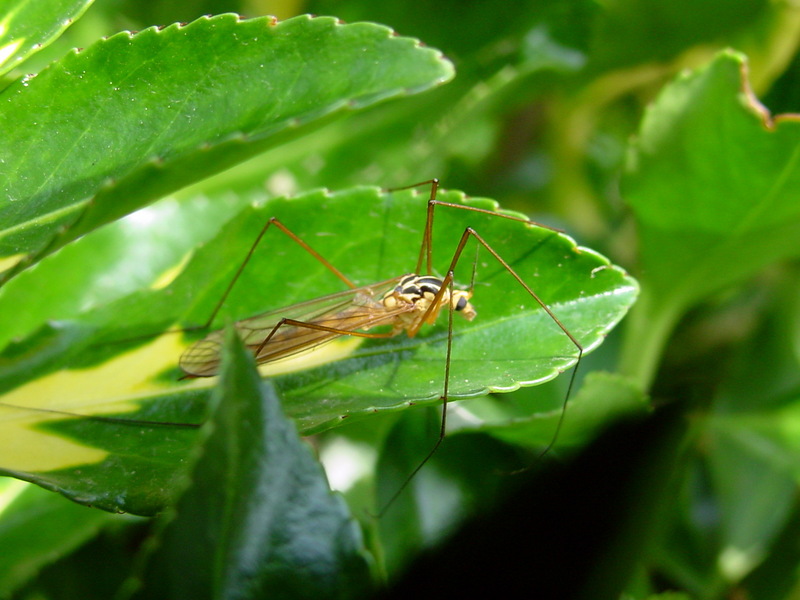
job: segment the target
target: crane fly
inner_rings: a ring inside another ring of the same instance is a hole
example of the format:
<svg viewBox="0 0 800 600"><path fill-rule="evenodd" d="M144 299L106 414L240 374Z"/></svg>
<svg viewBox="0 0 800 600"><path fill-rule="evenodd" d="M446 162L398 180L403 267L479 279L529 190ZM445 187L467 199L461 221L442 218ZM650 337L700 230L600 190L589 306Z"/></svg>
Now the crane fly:
<svg viewBox="0 0 800 600"><path fill-rule="evenodd" d="M253 354L257 364L265 364L295 355L306 350L317 348L343 335L376 338L394 337L404 332L410 337L414 337L423 325L435 323L442 309L447 306L471 321L477 314L469 301L471 290L449 290L441 278L408 274L370 285L357 287L236 322L235 327L245 345ZM192 346L180 357L179 366L188 378L214 376L218 373L225 330L216 330ZM383 333L370 333L366 331L379 326L391 326L391 330Z"/></svg>
<svg viewBox="0 0 800 600"><path fill-rule="evenodd" d="M344 335L365 338L392 338L404 332L410 337L415 337L423 325L434 325L443 309L458 313L469 321L476 317L477 311L470 302L473 292L475 271L468 290L454 288L455 269L469 240L473 238L483 247L507 270L575 345L579 361L583 351L582 346L550 309L497 252L471 226L465 229L453 255L447 272L443 278L432 274L432 235L435 207L441 206L477 212L559 231L529 220L480 208L437 200L438 179L391 190L396 191L427 185L431 186L426 223L415 270L374 284L359 287L277 218L271 218L262 229L205 323L200 329L209 329L268 230L275 226L348 286L347 290L267 312L234 323L235 328L258 364L267 364L328 343ZM210 377L218 374L224 330L216 330L192 345L180 358L179 365L186 378ZM368 331L379 326L391 326L388 332L372 332ZM451 327L447 338L452 339Z"/></svg>
<svg viewBox="0 0 800 600"><path fill-rule="evenodd" d="M447 313L447 331L438 397L442 404L441 421L438 436L431 449L391 500L389 505L438 449L445 437L453 357L454 317L472 321L481 310L473 304L477 264L477 251L486 252L501 270L507 272L526 295L536 303L575 349L568 361L574 365L562 405L561 415L552 438L541 453L547 452L557 438L578 366L584 351L583 347L549 307L500 254L471 226L463 230L443 274L437 274L433 267L434 218L437 208L459 210L546 228L556 237L560 231L514 215L465 204L456 204L437 199L438 179L393 191L431 185L422 239L413 269L370 285L357 285L276 217L269 219L255 239L201 329L210 329L267 232L276 228L347 286L345 290L236 321L233 325L258 364L269 365L308 351L314 351L344 336L366 339L386 339L404 334L412 339L427 325L432 325ZM218 374L224 330L216 330L190 345L180 357L178 364L185 379L207 378ZM469 287L456 286L455 273L470 241L476 242L476 255ZM123 418L72 414L96 420L123 423ZM171 423L131 419L130 423L138 425L167 425ZM197 425L176 423L179 427Z"/></svg>
<svg viewBox="0 0 800 600"><path fill-rule="evenodd" d="M447 271L442 278L433 274L433 226L436 207L442 206L488 214L552 229L524 219L475 207L437 201L438 179L408 187L431 185L426 222L415 270L371 285L357 286L277 218L270 219L262 230L210 316L207 325L213 321L267 231L275 226L320 262L350 289L236 322L234 326L258 364L267 364L328 343L342 336L369 338L390 338L404 333L410 338L414 338L424 325L433 325L444 309L449 314L448 329L441 397L442 405L441 422L438 437L432 448L381 512L385 511L407 484L433 455L445 438L452 354L453 314L456 313L471 322L478 314L471 302L475 280L475 264L469 289L456 289L454 272L469 241L473 239L497 261L537 303L575 346L576 360L564 401L566 405L584 348L536 293L472 226L465 228L453 254ZM216 330L192 345L180 358L179 365L187 378L208 377L218 374L225 330ZM381 326L387 326L389 331L370 331ZM542 454L554 444L557 432ZM563 408L557 429L562 425Z"/></svg>

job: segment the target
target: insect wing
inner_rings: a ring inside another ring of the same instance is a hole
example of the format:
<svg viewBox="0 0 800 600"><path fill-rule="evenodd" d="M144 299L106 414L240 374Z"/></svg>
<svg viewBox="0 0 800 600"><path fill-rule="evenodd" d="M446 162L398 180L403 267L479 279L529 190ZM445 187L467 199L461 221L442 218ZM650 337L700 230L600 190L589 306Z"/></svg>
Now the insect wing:
<svg viewBox="0 0 800 600"><path fill-rule="evenodd" d="M258 363L262 364L291 356L308 349L328 343L341 335L325 329L352 331L363 330L390 322L394 316L408 310L404 307L392 310L386 309L379 300L385 293L393 288L401 278L397 277L374 284L336 293L268 312L236 322L235 326L245 344L254 354ZM217 330L191 346L180 358L180 368L189 375L196 377L206 377L215 375L219 368L224 335L224 330ZM285 324L276 329L283 320L297 321L326 328L322 329ZM263 342L272 334L268 344Z"/></svg>

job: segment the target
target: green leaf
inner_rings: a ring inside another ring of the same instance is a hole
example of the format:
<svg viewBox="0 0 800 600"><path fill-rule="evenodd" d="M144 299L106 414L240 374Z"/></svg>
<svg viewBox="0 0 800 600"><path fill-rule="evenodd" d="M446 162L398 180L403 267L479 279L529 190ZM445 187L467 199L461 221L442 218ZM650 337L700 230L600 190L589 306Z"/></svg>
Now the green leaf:
<svg viewBox="0 0 800 600"><path fill-rule="evenodd" d="M796 193L800 179L800 163L796 157L800 149L800 119L793 115L771 118L749 91L743 56L726 51L704 68L680 78L666 89L644 119L638 140L632 149L624 188L627 201L634 208L640 228L643 265L647 281L662 302L676 301L686 306L727 285L741 280L768 263L800 252L795 242L800 226L800 209Z"/></svg>
<svg viewBox="0 0 800 600"><path fill-rule="evenodd" d="M322 468L312 455L310 448L299 439L295 426L285 418L272 385L260 380L251 358L231 328L226 339L226 355L215 400L216 410L207 428L210 433L203 444L201 457L192 468L191 484L174 508L174 516L158 537L159 549L151 556L136 598L163 598L166 589L170 598L293 598L353 598L366 593L372 584L369 564L356 523L352 520L342 498L330 491Z"/></svg>
<svg viewBox="0 0 800 600"><path fill-rule="evenodd" d="M697 433L691 475L686 477L685 490L675 508L677 522L669 527L671 534L662 552L671 577L688 585L715 583L719 586L747 586L742 581L763 562L776 554L769 549L778 539L794 530L798 483L800 479L800 445L797 433L800 429L800 379L796 356L796 314L798 303L798 284L794 281L774 294L762 322L751 337L745 340L735 349L718 394L695 426ZM697 518L713 506L713 518ZM777 557L770 568L785 568Z"/></svg>
<svg viewBox="0 0 800 600"><path fill-rule="evenodd" d="M409 411L398 421L384 441L376 471L376 505L369 507L369 514L378 515L376 525L380 532L382 559L389 574L400 573L407 562L424 548L429 548L441 542L469 516L494 505L500 495L514 484L507 475L529 466L515 449L484 434L449 435L422 469L409 479L424 457L430 453L440 432L441 410L433 407L425 411Z"/></svg>
<svg viewBox="0 0 800 600"><path fill-rule="evenodd" d="M0 597L11 598L11 592L36 575L41 568L71 551L91 537L105 524L121 517L75 505L40 488L12 480L0 481L0 545L4 549L0 556Z"/></svg>
<svg viewBox="0 0 800 600"><path fill-rule="evenodd" d="M468 521L444 543L421 556L388 591L387 598L407 598L426 594L433 586L453 592L453 597L465 597L472 593L479 597L491 597L498 584L498 572L511 589L535 588L532 598L609 599L622 597L628 583L641 569L641 562L659 531L664 508L670 498L672 474L681 463L681 443L685 434L685 420L673 405L646 418L628 419L614 425L571 461L549 464L547 468L521 474L513 490L488 510ZM532 540L523 552L519 546L519 540Z"/></svg>
<svg viewBox="0 0 800 600"><path fill-rule="evenodd" d="M29 56L47 46L86 11L94 0L40 0L34 3L20 0L4 0L0 5L0 60L0 75L6 73L20 64Z"/></svg>
<svg viewBox="0 0 800 600"><path fill-rule="evenodd" d="M796 498L793 509L787 520L786 526L779 537L770 547L763 563L745 579L740 587L747 589L752 596L768 600L779 600L789 597L797 585L798 579L796 567L800 559L796 541L800 532L800 510Z"/></svg>
<svg viewBox="0 0 800 600"><path fill-rule="evenodd" d="M144 288L159 285L160 278L165 277L198 245L207 241L219 232L220 227L248 204L249 197L228 194L222 197L196 196L179 203L175 198L165 199L130 216L102 228L93 234L67 246L49 259L9 281L0 291L4 306L25 306L25 311L7 310L0 314L0 346L4 346L14 339L29 336L45 322L67 320ZM47 293L32 293L46 288Z"/></svg>
<svg viewBox="0 0 800 600"><path fill-rule="evenodd" d="M146 336L176 323L193 326L206 320L268 217L276 216L361 286L415 270L425 222L426 194L418 191L386 193L374 188L356 188L337 193L319 191L245 210L197 253L169 286L143 292L86 313L73 322L49 327L4 351L0 374L3 427L1 468L105 508L151 513L165 503L194 431L189 428L147 427L35 411L45 409L169 423L202 423L210 380L180 380L176 360L194 337L168 334L155 338ZM404 410L414 404L438 404L444 387L447 316L412 339L404 335L382 340L341 339L281 369L297 371L273 377L287 412L305 435L386 410ZM435 273L445 272L466 226L474 227L537 293L588 352L597 347L634 301L638 289L635 281L598 254L553 231L486 214L440 206L436 214L433 240ZM449 391L451 399L468 398L548 381L575 364L577 349L555 322L492 256L479 252L473 300L479 316L470 323L454 315ZM343 284L303 249L272 227L238 281L217 320L220 324L342 290ZM462 285L471 281L477 245L469 243L454 273ZM488 199L469 199L459 192L444 192L440 200L493 210L496 205ZM27 289L35 289L36 270L30 273Z"/></svg>
<svg viewBox="0 0 800 600"><path fill-rule="evenodd" d="M642 301L631 324L630 335L641 338L640 344L630 344L631 354L627 357L628 371L638 369L646 381L671 327L684 311L710 294L745 279L772 262L799 254L800 205L797 201L797 190L800 186L800 120L794 115L771 118L749 91L743 56L724 51L706 67L682 76L664 90L655 104L648 110L628 160L628 171L623 184L623 195L634 211L638 222L644 287Z"/></svg>
<svg viewBox="0 0 800 600"><path fill-rule="evenodd" d="M565 414L562 406L544 413L522 414L513 407L492 405L490 414L483 419L468 420L458 431L485 431L505 442L539 448L543 448L553 441L554 432L558 431L558 437L555 441L558 447L578 447L597 434L598 429L624 416L633 416L648 411L648 397L628 379L620 375L599 371L595 371L588 374L582 387L570 401ZM499 412L503 407L507 410Z"/></svg>
<svg viewBox="0 0 800 600"><path fill-rule="evenodd" d="M395 426L385 442L378 467L378 510L384 512L377 525L381 528L385 559L389 572L397 572L400 565L425 547L432 546L478 506L487 507L497 498L498 479L507 479L509 474L537 466L537 455L513 456L511 447L503 447L498 441L535 448L538 452L552 442L562 416L563 391L559 391L559 408L545 412L523 412L517 407L513 407L506 396L494 396L473 400L448 417L448 434L441 446L421 471L409 482L408 477L432 449L439 433L441 412L409 413ZM556 440L557 449L577 447L597 436L599 430L620 419L643 416L647 409L647 398L622 376L594 371L585 378L585 384L570 402ZM494 440L476 432L491 435Z"/></svg>
<svg viewBox="0 0 800 600"><path fill-rule="evenodd" d="M414 40L397 36L387 27L364 23L344 25L331 18L298 17L278 24L269 18L242 20L235 15L222 15L162 29L150 28L135 34L123 32L63 58L33 78L17 81L3 91L4 104L0 119L0 161L4 166L1 182L5 198L0 207L0 256L56 247L176 189L220 171L263 150L301 134L306 126L335 113L359 108L390 98L425 90L452 77L452 66L434 50L422 47ZM57 226L73 224L54 240Z"/></svg>
<svg viewBox="0 0 800 600"><path fill-rule="evenodd" d="M621 0L604 6L602 15L595 24L591 44L591 54L594 68L599 70L653 64L664 64L695 46L725 44L724 40L736 39L736 35L743 30L752 35L753 25L761 19L768 20L770 16L771 3L765 0L716 0L700 3L689 0L678 0L670 2L629 0ZM651 43L655 38L662 41L657 44Z"/></svg>
<svg viewBox="0 0 800 600"><path fill-rule="evenodd" d="M337 0L310 3L306 8L314 14L335 14L348 22L364 20L392 24L396 30L414 36L439 49L458 63L458 77L447 85L401 102L385 103L326 126L279 149L266 152L236 171L238 176L226 180L226 185L238 185L243 178L259 186L265 172L279 172L298 183L296 189L308 189L321 183L334 188L363 184L400 187L435 175L453 185L457 180L461 186L483 179L482 185L469 184L470 189L506 189L518 177L507 171L515 167L495 158L493 149L513 139L506 130L508 112L550 101L554 90L554 73L573 73L586 61L580 50L586 43L585 30L596 7L592 2L519 3L503 5L472 5L469 11L460 10L457 3L429 1L417 4L418 11L409 11L401 4L365 2L358 6ZM518 200L523 204L533 202L528 188ZM537 197L538 210L542 211L542 197Z"/></svg>

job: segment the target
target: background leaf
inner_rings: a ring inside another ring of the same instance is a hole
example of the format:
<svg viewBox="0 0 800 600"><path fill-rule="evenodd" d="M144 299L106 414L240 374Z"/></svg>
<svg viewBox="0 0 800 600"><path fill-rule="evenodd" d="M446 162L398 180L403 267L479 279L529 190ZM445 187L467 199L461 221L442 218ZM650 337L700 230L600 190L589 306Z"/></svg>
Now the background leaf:
<svg viewBox="0 0 800 600"><path fill-rule="evenodd" d="M520 476L516 486L494 506L477 517L466 521L465 526L435 551L422 554L385 597L401 598L448 589L460 595L473 590L484 596L496 588L497 579L484 577L481 568L503 574L505 582L516 587L528 585L543 597L609 599L617 597L617 591L635 574L637 554L646 552L653 542L652 535L675 479L667 476L675 473L680 463L680 455L673 452L684 428L679 412L672 407L649 418L626 420L605 432L572 461ZM518 540L535 540L528 551L521 552L511 549ZM561 515L564 506L573 519L552 521L553 514ZM530 581L531 565L543 565L534 582ZM635 548L637 553L627 554L629 548Z"/></svg>
<svg viewBox="0 0 800 600"><path fill-rule="evenodd" d="M800 125L795 115L784 115L773 120L752 94L748 94L744 57L725 52L706 67L666 88L643 122L640 136L632 149L626 181L626 197L636 212L640 228L643 266L655 293L664 304L686 305L744 277L776 259L797 254L795 240L800 228L800 209L794 199L800 173L796 163ZM713 166L707 165L706 156L715 156Z"/></svg>
<svg viewBox="0 0 800 600"><path fill-rule="evenodd" d="M49 0L33 3L16 0L4 0L0 5L0 13L4 17L0 26L0 75L4 74L50 43L86 11L94 0Z"/></svg>
<svg viewBox="0 0 800 600"><path fill-rule="evenodd" d="M666 334L683 311L709 294L754 274L757 270L778 259L797 255L799 246L795 242L800 232L800 206L795 199L800 169L796 163L799 124L797 117L789 115L772 120L747 89L742 55L726 52L700 71L685 76L666 88L643 122L641 133L630 154L624 192L639 221L642 268L647 272L648 290L635 318L637 328L647 328L646 337L655 344L662 343ZM640 366L646 368L649 361L636 358ZM646 347L647 359L655 348Z"/></svg>
<svg viewBox="0 0 800 600"><path fill-rule="evenodd" d="M69 553L96 534L101 527L114 519L114 515L65 502L56 496L38 487L11 480L4 480L0 486L0 502L2 506L2 525L0 529L0 542L4 549L0 561L0 596L9 597L12 591L28 580L33 578L44 566Z"/></svg>

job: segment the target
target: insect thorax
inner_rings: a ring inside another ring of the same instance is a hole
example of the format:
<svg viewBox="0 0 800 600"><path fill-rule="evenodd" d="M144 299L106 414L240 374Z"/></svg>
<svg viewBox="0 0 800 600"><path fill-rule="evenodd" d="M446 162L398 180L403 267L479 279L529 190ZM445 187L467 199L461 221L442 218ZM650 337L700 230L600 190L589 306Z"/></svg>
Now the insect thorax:
<svg viewBox="0 0 800 600"><path fill-rule="evenodd" d="M402 277L396 287L385 294L381 301L386 308L393 309L402 305L410 305L414 307L413 313L420 315L426 312L442 289L443 280L430 275L422 276L415 274L409 274ZM434 308L430 313L431 319L425 319L429 322L434 321L442 307L446 307L449 303L452 309L461 314L468 320L474 319L477 313L469 301L472 294L471 290L453 290L451 295L449 290L445 289L440 299L439 306Z"/></svg>

